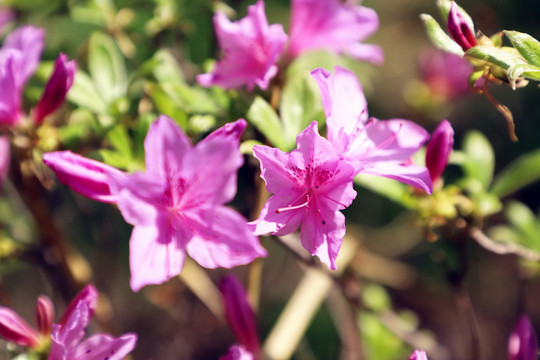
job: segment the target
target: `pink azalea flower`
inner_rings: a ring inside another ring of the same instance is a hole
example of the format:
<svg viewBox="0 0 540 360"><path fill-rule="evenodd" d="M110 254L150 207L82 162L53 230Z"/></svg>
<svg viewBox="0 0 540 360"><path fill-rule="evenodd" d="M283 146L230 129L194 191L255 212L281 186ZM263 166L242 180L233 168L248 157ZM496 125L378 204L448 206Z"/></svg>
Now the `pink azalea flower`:
<svg viewBox="0 0 540 360"><path fill-rule="evenodd" d="M454 131L451 125L447 120L443 120L435 130L427 146L426 155L426 165L429 171L431 180L434 183L440 179L443 172L447 165L451 153L453 149L454 139Z"/></svg>
<svg viewBox="0 0 540 360"><path fill-rule="evenodd" d="M350 205L356 195L352 185L354 174L354 168L340 156L331 143L319 135L316 122L313 122L297 136L297 149L289 153L285 153L278 149L262 146L255 146L252 153L261 162L261 176L265 181L267 190L274 194L266 203L258 219L251 223L256 235L271 233L279 236L291 233L301 226L301 239L303 247L313 255L317 255L332 270L336 270L336 260L345 232L345 216L339 211Z"/></svg>
<svg viewBox="0 0 540 360"><path fill-rule="evenodd" d="M449 33L453 40L465 51L477 45L477 43L474 32L474 26L469 20L461 11L454 1L452 1L448 17L448 21L447 25Z"/></svg>
<svg viewBox="0 0 540 360"><path fill-rule="evenodd" d="M20 52L15 50L6 50L4 51L0 51L0 124L11 126L19 122L22 118L21 103L21 94L16 84L16 74L18 70L16 66L22 56Z"/></svg>
<svg viewBox="0 0 540 360"><path fill-rule="evenodd" d="M37 347L40 343L39 338L39 333L34 329L23 319L15 312L9 308L0 306L0 336L6 340L22 346L33 348Z"/></svg>
<svg viewBox="0 0 540 360"><path fill-rule="evenodd" d="M126 221L134 226L130 242L131 288L136 291L149 284L160 284L180 273L187 253L201 265L208 268L224 267L228 268L249 263L258 257L266 256L266 252L249 230L245 219L235 211L222 205L233 199L236 193L237 172L244 160L239 151L239 138L247 124L243 119L217 130L195 146L191 145L189 139L173 121L164 115L151 125L145 140L146 171L127 174L105 165L68 152L57 152L44 155L44 162L56 172L60 180L84 195L100 201L116 202Z"/></svg>
<svg viewBox="0 0 540 360"><path fill-rule="evenodd" d="M40 124L46 116L55 111L64 101L68 91L72 86L76 69L76 64L75 60L69 61L66 55L61 53L55 62L54 69L36 106L33 116L36 124Z"/></svg>
<svg viewBox="0 0 540 360"><path fill-rule="evenodd" d="M354 4L353 1L327 0L292 0L290 35L290 40L288 48L288 57L294 58L307 51L316 50L326 50L341 54L346 54L356 59L369 61L375 64L381 64L383 60L383 53L379 46L360 43L371 35L377 30L379 24L376 12L372 9Z"/></svg>
<svg viewBox="0 0 540 360"><path fill-rule="evenodd" d="M260 350L259 338L256 323L255 315L249 303L245 292L241 284L234 275L228 275L220 281L219 286L224 306L226 320L237 339L250 354L259 354Z"/></svg>
<svg viewBox="0 0 540 360"><path fill-rule="evenodd" d="M537 360L538 345L535 331L529 319L526 315L522 315L518 320L508 340L508 360Z"/></svg>
<svg viewBox="0 0 540 360"><path fill-rule="evenodd" d="M224 58L216 64L215 69L210 73L197 76L197 80L201 86L207 87L217 85L229 89L245 85L249 91L256 86L264 90L268 88L269 82L278 72L277 62L284 48L287 36L280 24L269 25L264 10L264 1L259 0L256 4L248 7L247 17L232 23L223 13L219 12L214 16L214 24L218 42L224 54Z"/></svg>
<svg viewBox="0 0 540 360"><path fill-rule="evenodd" d="M416 350L410 355L409 360L428 360L427 356L425 352L420 350Z"/></svg>
<svg viewBox="0 0 540 360"><path fill-rule="evenodd" d="M90 284L74 299L68 307L60 323L52 326L51 336L52 342L48 360L100 360L104 359L113 360L121 360L132 351L135 346L137 339L137 335L133 333L125 334L117 338L112 337L107 334L96 334L81 342L85 334L85 330L93 313L97 300L97 290Z"/></svg>
<svg viewBox="0 0 540 360"><path fill-rule="evenodd" d="M428 170L424 167L417 166L410 163L410 158L423 144L429 137L428 132L420 126L411 121L402 119L394 119L382 121L375 118L368 119L367 104L361 86L353 72L337 66L334 75L320 67L312 72L312 76L318 83L321 93L326 116L327 128L327 138L337 151L348 159L355 168L356 173L370 174L390 178L420 188L429 193L433 190Z"/></svg>
<svg viewBox="0 0 540 360"><path fill-rule="evenodd" d="M219 359L221 360L255 360L255 358L252 353L247 350L244 346L240 345L235 345L231 346L228 353L224 356Z"/></svg>

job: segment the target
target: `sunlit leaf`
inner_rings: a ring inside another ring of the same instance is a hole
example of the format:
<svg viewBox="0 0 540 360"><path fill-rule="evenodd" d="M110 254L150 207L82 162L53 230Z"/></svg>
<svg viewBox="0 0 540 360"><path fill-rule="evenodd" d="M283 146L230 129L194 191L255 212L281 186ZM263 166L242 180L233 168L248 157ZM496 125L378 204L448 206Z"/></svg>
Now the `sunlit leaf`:
<svg viewBox="0 0 540 360"><path fill-rule="evenodd" d="M494 168L494 153L490 143L484 135L477 131L471 131L466 134L463 146L463 151L466 157L463 168L467 177L468 177L478 180L484 189L488 189L492 179Z"/></svg>
<svg viewBox="0 0 540 360"><path fill-rule="evenodd" d="M506 196L536 181L540 180L540 149L523 155L517 158L500 172L495 177L491 191L494 194L500 197Z"/></svg>
<svg viewBox="0 0 540 360"><path fill-rule="evenodd" d="M261 97L257 96L251 105L246 116L247 120L257 128L273 145L278 147L283 150L287 150L288 145L284 137L284 131L282 125L278 116L270 104Z"/></svg>
<svg viewBox="0 0 540 360"><path fill-rule="evenodd" d="M439 24L434 18L427 14L421 14L420 17L424 24L428 35L435 46L440 49L463 57L463 51L459 45L454 41L446 33Z"/></svg>
<svg viewBox="0 0 540 360"><path fill-rule="evenodd" d="M504 31L505 34L510 40L514 46L523 57L531 64L538 66L540 66L540 42L528 34L515 31Z"/></svg>

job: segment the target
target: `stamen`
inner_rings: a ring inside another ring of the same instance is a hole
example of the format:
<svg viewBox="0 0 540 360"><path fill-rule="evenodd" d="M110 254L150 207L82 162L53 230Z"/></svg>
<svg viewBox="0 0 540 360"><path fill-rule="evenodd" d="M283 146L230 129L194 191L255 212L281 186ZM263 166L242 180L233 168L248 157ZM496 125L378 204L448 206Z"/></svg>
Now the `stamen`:
<svg viewBox="0 0 540 360"><path fill-rule="evenodd" d="M331 198L328 195L324 194L320 194L329 200L331 200L331 201L344 207L345 208L348 206L344 204L343 204L336 200ZM318 210L319 212L321 211L319 210Z"/></svg>
<svg viewBox="0 0 540 360"><path fill-rule="evenodd" d="M295 210L305 207L307 207L309 203L309 196L306 196L306 198L307 198L305 202L299 205L294 206L290 206L276 209L276 213L280 213L284 211Z"/></svg>

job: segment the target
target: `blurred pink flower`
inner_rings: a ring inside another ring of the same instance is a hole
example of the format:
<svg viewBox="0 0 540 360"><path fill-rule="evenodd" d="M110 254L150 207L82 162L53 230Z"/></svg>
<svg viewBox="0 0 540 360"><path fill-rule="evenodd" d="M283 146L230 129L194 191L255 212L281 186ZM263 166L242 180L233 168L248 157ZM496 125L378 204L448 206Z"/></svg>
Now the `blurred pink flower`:
<svg viewBox="0 0 540 360"><path fill-rule="evenodd" d="M465 59L457 55L436 49L430 49L421 53L419 59L421 79L427 86L432 94L446 101L452 100L460 96L471 92L468 83L468 79L473 70L472 65Z"/></svg>
<svg viewBox="0 0 540 360"><path fill-rule="evenodd" d="M209 268L224 267L228 268L249 263L258 257L266 256L266 252L249 229L245 218L233 210L222 205L233 199L236 193L237 172L244 160L239 151L239 139L247 123L242 119L218 129L193 147L189 139L173 121L165 116L160 116L150 127L145 140L146 171L128 174L106 165L68 152L49 153L44 155L44 162L56 172L61 182L68 184L72 189L95 200L116 203L126 221L134 226L130 242L131 288L136 291L149 284L160 284L180 273L183 267L186 252L202 266Z"/></svg>
<svg viewBox="0 0 540 360"><path fill-rule="evenodd" d="M64 101L68 91L71 87L73 83L76 69L76 62L73 60L68 62L68 57L64 54L61 53L55 62L54 69L36 106L33 115L36 124L40 124L46 116L58 109Z"/></svg>
<svg viewBox="0 0 540 360"><path fill-rule="evenodd" d="M81 342L85 334L85 330L93 313L97 300L97 291L92 285L88 285L69 305L59 324L52 325L51 337L52 341L48 360L100 360L104 359L113 360L121 360L132 351L135 346L137 339L137 335L133 333L124 334L116 339L107 334L96 334Z"/></svg>
<svg viewBox="0 0 540 360"><path fill-rule="evenodd" d="M430 177L433 183L439 180L448 163L450 155L453 150L454 138L454 131L451 125L447 120L443 120L435 130L427 146L425 159L427 167L429 171Z"/></svg>
<svg viewBox="0 0 540 360"><path fill-rule="evenodd" d="M8 175L9 169L11 152L10 147L10 139L6 136L0 136L0 185L5 178Z"/></svg>
<svg viewBox="0 0 540 360"><path fill-rule="evenodd" d="M448 21L447 25L449 33L453 40L465 51L477 45L477 43L474 32L474 26L469 20L461 11L454 1L452 1L448 17Z"/></svg>
<svg viewBox="0 0 540 360"><path fill-rule="evenodd" d="M536 334L532 325L529 319L526 315L519 316L519 318L508 340L508 360L537 360L538 346Z"/></svg>
<svg viewBox="0 0 540 360"><path fill-rule="evenodd" d="M256 4L248 7L247 17L232 23L223 13L219 12L214 16L214 24L218 42L224 54L224 58L216 63L214 70L210 73L198 75L197 80L200 85L206 87L217 85L229 89L245 85L248 90L253 90L255 85L264 90L268 88L269 82L278 72L277 62L284 48L287 36L280 24L269 25L266 18L264 0L259 0Z"/></svg>
<svg viewBox="0 0 540 360"><path fill-rule="evenodd" d="M52 302L48 297L44 295L40 295L37 300L35 309L36 325L39 332L43 335L49 335L54 319L55 315L54 306Z"/></svg>
<svg viewBox="0 0 540 360"><path fill-rule="evenodd" d="M219 359L222 360L255 360L255 358L252 353L247 350L244 346L240 345L234 345L229 348L229 352L224 356Z"/></svg>
<svg viewBox="0 0 540 360"><path fill-rule="evenodd" d="M378 16L374 10L363 6L357 5L355 1L325 0L292 0L290 39L287 52L288 58L294 58L305 52L313 50L326 50L341 54L346 54L358 60L365 60L380 65L383 61L383 54L380 47L373 45L360 43L378 30Z"/></svg>
<svg viewBox="0 0 540 360"><path fill-rule="evenodd" d="M39 333L34 329L23 319L15 312L9 308L0 306L0 336L7 341L23 346L33 348L39 346Z"/></svg>
<svg viewBox="0 0 540 360"><path fill-rule="evenodd" d="M409 360L428 360L427 356L425 352L420 350L416 350L410 355Z"/></svg>
<svg viewBox="0 0 540 360"><path fill-rule="evenodd" d="M343 155L355 167L355 174L359 173L377 175L393 179L422 189L428 193L432 192L432 185L427 168L414 165L409 161L411 157L424 143L429 137L428 132L420 126L411 121L402 119L394 119L381 121L374 118L368 119L367 104L361 86L354 73L344 68L336 67L334 75L320 67L312 72L312 76L318 83L321 93L326 116L327 132L327 137L338 153Z"/></svg>
<svg viewBox="0 0 540 360"><path fill-rule="evenodd" d="M224 306L226 320L237 339L247 351L253 354L258 354L260 351L259 339L255 315L248 301L245 291L238 279L233 275L228 275L221 280L219 284L219 289L221 293Z"/></svg>
<svg viewBox="0 0 540 360"><path fill-rule="evenodd" d="M345 234L345 216L339 211L349 206L356 195L352 185L354 174L354 168L340 156L329 141L319 135L317 122L313 122L297 136L297 149L287 154L278 149L265 146L254 146L253 155L260 161L261 175L269 192L274 194L266 203L258 219L250 223L256 235L271 233L279 236L291 233L301 226L300 236L303 247L313 255L315 255L332 270L336 270L336 259Z"/></svg>

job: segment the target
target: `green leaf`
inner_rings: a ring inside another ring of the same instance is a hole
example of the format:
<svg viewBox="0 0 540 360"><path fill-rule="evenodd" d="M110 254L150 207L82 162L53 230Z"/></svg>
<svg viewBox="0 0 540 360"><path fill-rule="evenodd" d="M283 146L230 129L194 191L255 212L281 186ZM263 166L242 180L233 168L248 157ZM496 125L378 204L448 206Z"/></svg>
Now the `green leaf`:
<svg viewBox="0 0 540 360"><path fill-rule="evenodd" d="M506 70L513 66L517 66L521 64L526 64L524 60L520 56L517 52L514 52L512 48L497 48L489 46L478 45L468 50L465 54L466 57L469 57L482 60L491 63L500 67Z"/></svg>
<svg viewBox="0 0 540 360"><path fill-rule="evenodd" d="M528 64L521 64L509 67L507 71L507 75L513 89L515 90L515 84L517 79L522 76L529 79L533 80L540 81L540 67Z"/></svg>
<svg viewBox="0 0 540 360"><path fill-rule="evenodd" d="M532 151L519 157L507 166L495 177L491 191L494 194L499 197L504 197L536 181L540 180L540 149Z"/></svg>
<svg viewBox="0 0 540 360"><path fill-rule="evenodd" d="M288 145L284 137L284 132L282 125L278 116L272 107L262 97L257 96L251 105L247 113L247 120L257 128L273 145L278 147L283 150L287 149Z"/></svg>
<svg viewBox="0 0 540 360"><path fill-rule="evenodd" d="M538 66L540 66L540 42L528 34L515 31L504 31L505 34L510 40L514 46L523 57L525 59L531 64Z"/></svg>
<svg viewBox="0 0 540 360"><path fill-rule="evenodd" d="M495 158L494 157L494 153L490 143L484 135L477 131L472 131L467 133L464 140L463 151L466 157L463 167L466 176L470 178L478 180L483 189L488 189L493 176Z"/></svg>
<svg viewBox="0 0 540 360"><path fill-rule="evenodd" d="M407 208L416 208L416 200L411 196L410 189L407 185L401 183L395 180L381 177L376 177L373 175L359 174L354 179L355 183L398 203Z"/></svg>
<svg viewBox="0 0 540 360"><path fill-rule="evenodd" d="M463 56L464 53L460 46L447 35L445 31L441 28L439 24L434 18L427 14L421 14L419 18L423 21L428 35L435 46L440 49L460 56Z"/></svg>
<svg viewBox="0 0 540 360"><path fill-rule="evenodd" d="M127 132L123 125L117 125L107 132L107 139L116 150L121 154L129 158L133 157L131 141Z"/></svg>
<svg viewBox="0 0 540 360"><path fill-rule="evenodd" d="M240 144L240 152L244 155L252 155L253 147L256 145L263 145L262 143L256 140L246 140Z"/></svg>
<svg viewBox="0 0 540 360"><path fill-rule="evenodd" d="M98 114L105 114L107 111L107 105L96 88L92 80L85 72L78 70L75 76L73 85L67 95L68 100L83 108L87 109Z"/></svg>
<svg viewBox="0 0 540 360"><path fill-rule="evenodd" d="M284 87L280 107L280 112L283 123L284 133L284 139L287 146L286 151L294 149L297 135L309 125L313 121L317 121L321 126L324 121L324 114L317 84L310 78L308 74L304 73L303 74L289 78Z"/></svg>
<svg viewBox="0 0 540 360"><path fill-rule="evenodd" d="M111 150L105 149L101 149L97 152L103 157L103 161L107 164L113 167L126 170L129 168L132 161L132 159L118 152Z"/></svg>
<svg viewBox="0 0 540 360"><path fill-rule="evenodd" d="M93 79L97 89L108 105L118 98L126 95L127 87L127 74L124 59L116 44L112 38L105 34L100 32L95 32L90 36L88 65L90 74Z"/></svg>
<svg viewBox="0 0 540 360"><path fill-rule="evenodd" d="M506 208L505 214L511 224L522 233L523 239L522 244L530 247L532 244L536 250L540 250L540 226L534 213L525 205L516 201L511 201Z"/></svg>

